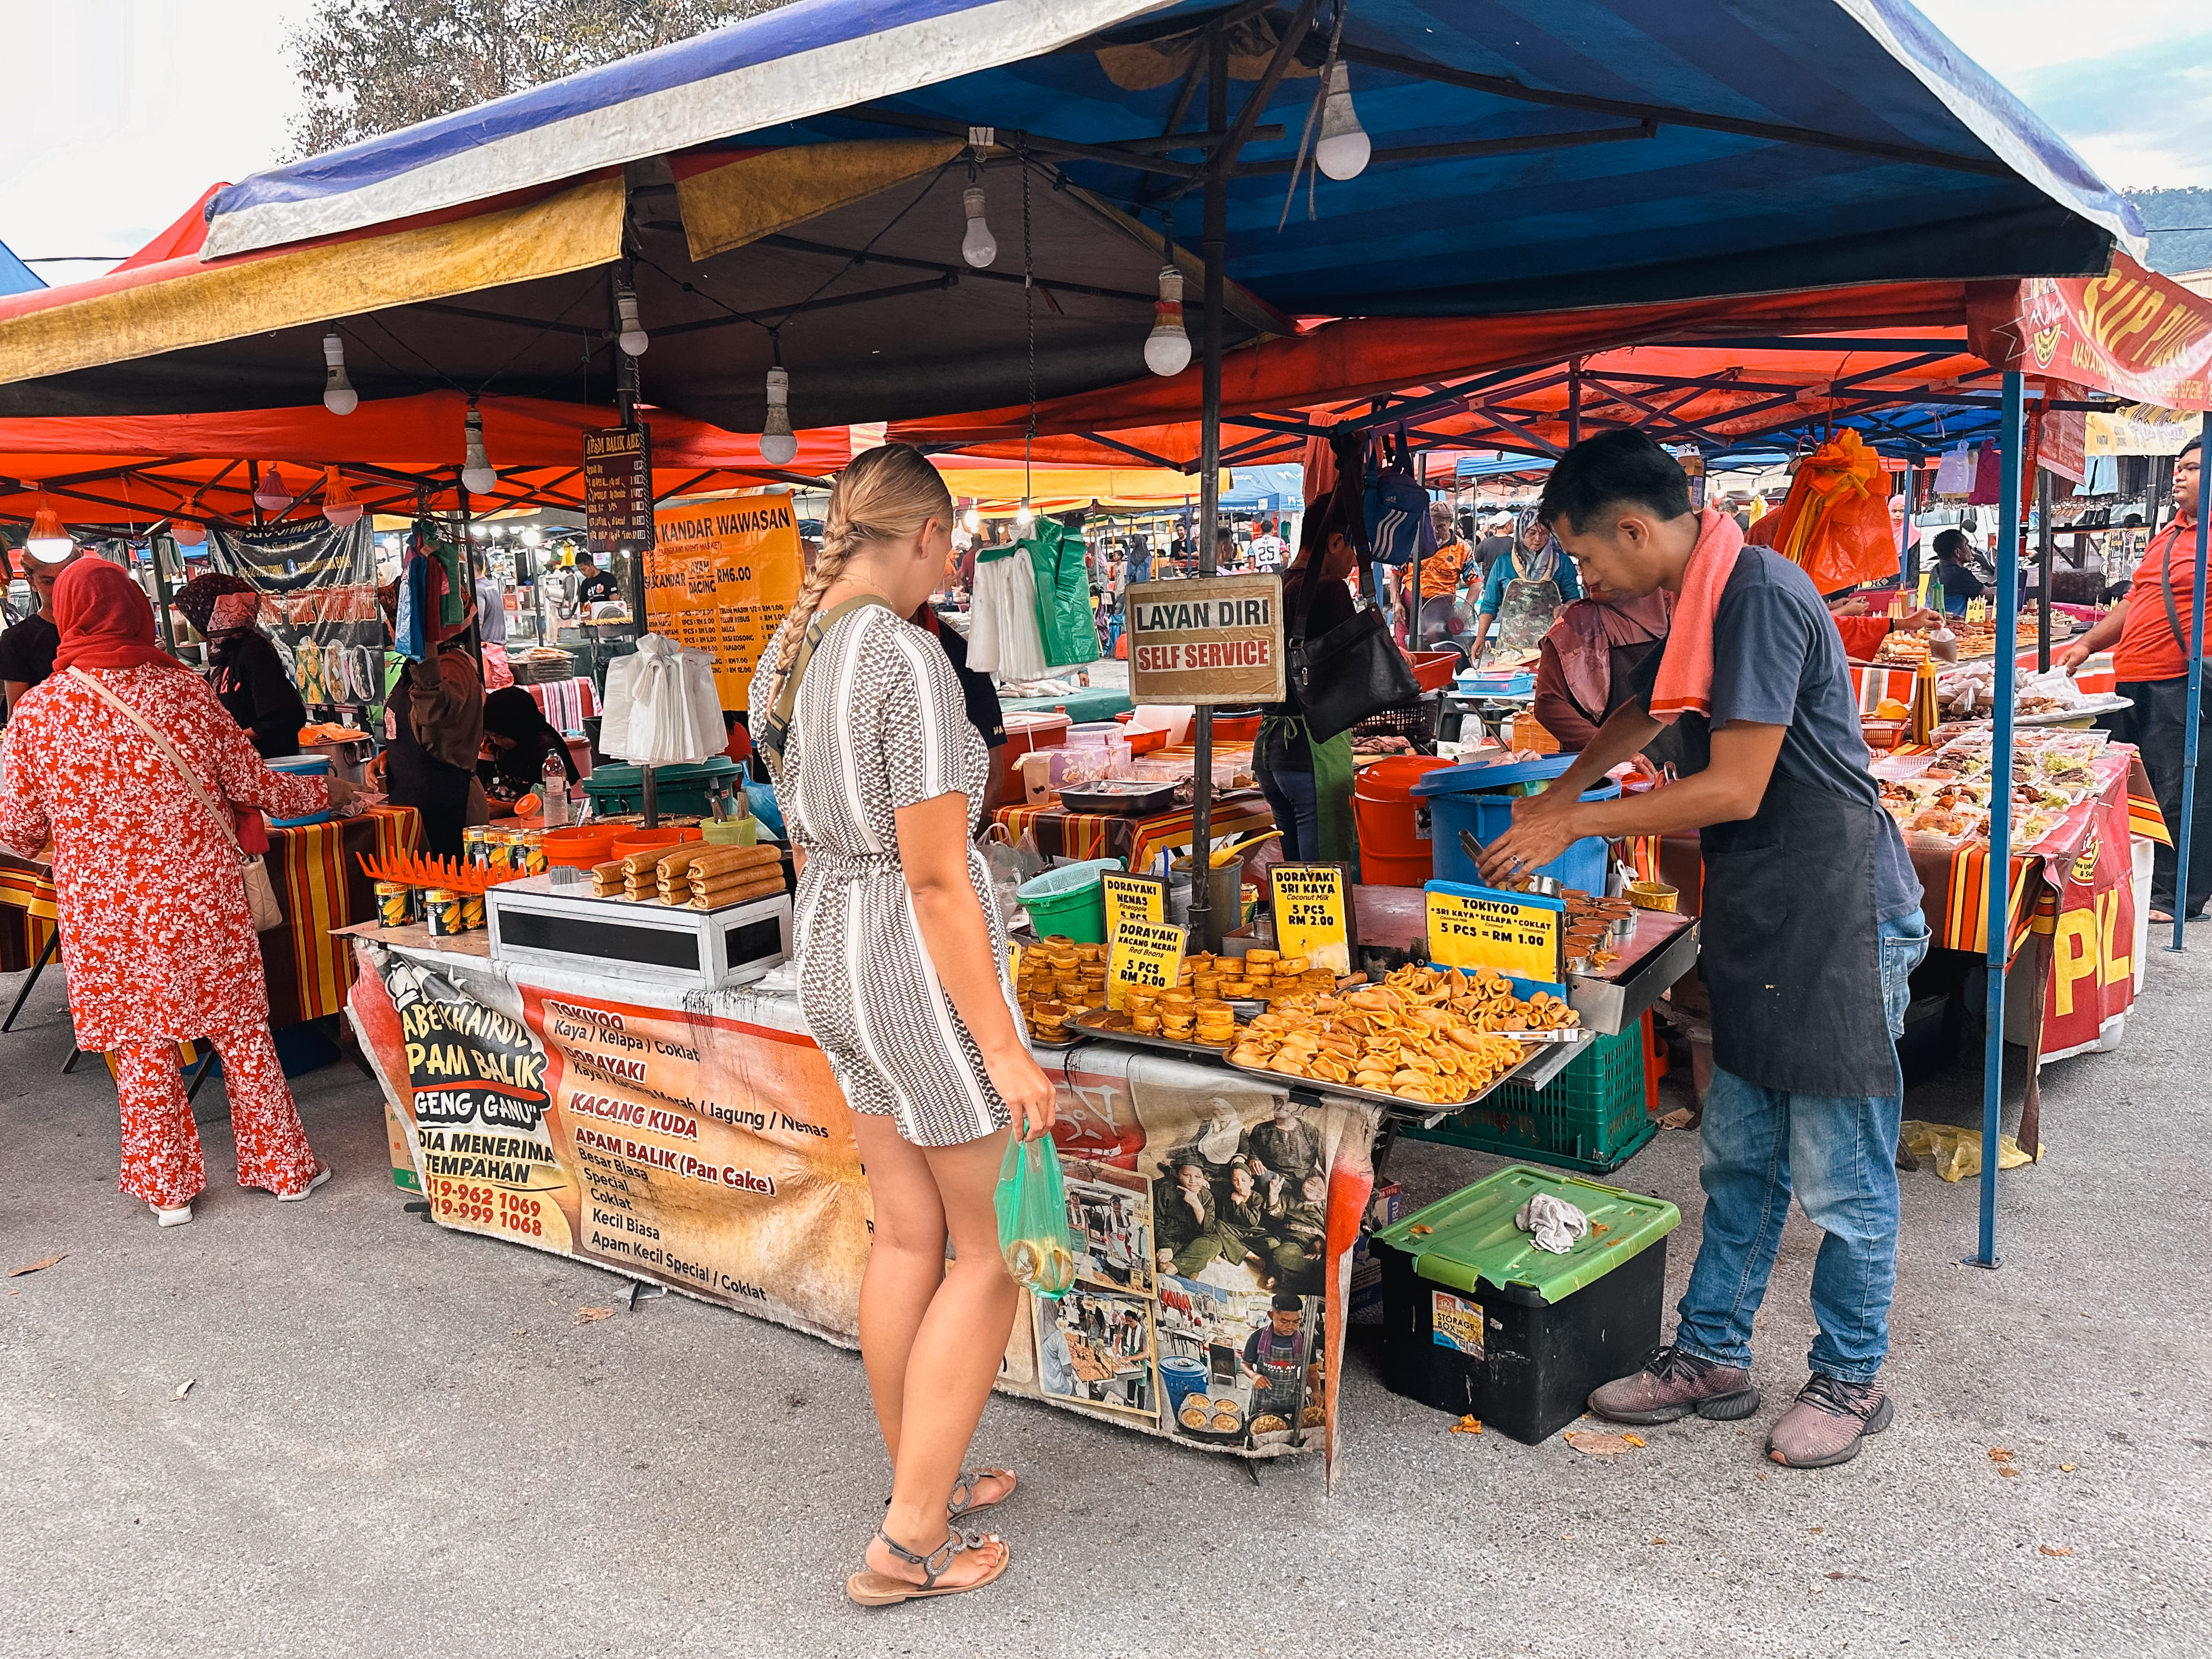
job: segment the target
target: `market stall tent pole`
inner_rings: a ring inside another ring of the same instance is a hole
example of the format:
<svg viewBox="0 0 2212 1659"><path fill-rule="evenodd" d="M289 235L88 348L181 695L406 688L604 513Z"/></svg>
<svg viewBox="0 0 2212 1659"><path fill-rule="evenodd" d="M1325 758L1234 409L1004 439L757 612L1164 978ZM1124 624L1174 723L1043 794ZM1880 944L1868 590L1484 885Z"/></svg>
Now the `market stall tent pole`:
<svg viewBox="0 0 2212 1659"><path fill-rule="evenodd" d="M2051 618L2053 540L2051 474L2038 465L2037 474L2039 617L2038 624L2037 673L2047 673L2051 666Z"/></svg>
<svg viewBox="0 0 2212 1659"><path fill-rule="evenodd" d="M1987 871L1985 1036L1978 1247L1969 1265L1996 1268L1995 1224L2002 1111L2005 988L2010 933L2011 779L2014 751L2019 585L2024 376L2015 369L2004 373L1997 459L2002 470L1997 539L2006 556L1995 560L1998 604L1995 659L1994 722ZM2039 1063L2039 1054L2030 1054L2031 1070Z"/></svg>
<svg viewBox="0 0 2212 1659"><path fill-rule="evenodd" d="M2212 410L2203 416L2200 429L2199 480L2196 518L2196 546L2188 678L2188 706L2185 716L2181 820L2178 831L2177 873L2171 951L2182 951L2188 901L2201 721L2199 702L2202 684L2209 536L2212 538L2212 468L2205 465L2206 455L2212 453Z"/></svg>
<svg viewBox="0 0 2212 1659"><path fill-rule="evenodd" d="M163 649L173 657L179 655L170 608L172 595L163 549L174 550L176 545L171 534L165 531L149 538L149 550L153 568L153 578L157 602L157 617Z"/></svg>
<svg viewBox="0 0 2212 1659"><path fill-rule="evenodd" d="M1227 228L1227 176L1224 167L1234 161L1234 146L1224 146L1207 167L1202 196L1203 327L1198 573L1200 579L1216 574L1216 539L1218 518L1224 296ZM1212 812L1212 708L1203 703L1195 711L1189 927L1194 945L1201 950L1212 948L1210 863ZM1228 123L1228 45L1226 34L1218 27L1208 32L1206 65L1208 130L1224 131Z"/></svg>

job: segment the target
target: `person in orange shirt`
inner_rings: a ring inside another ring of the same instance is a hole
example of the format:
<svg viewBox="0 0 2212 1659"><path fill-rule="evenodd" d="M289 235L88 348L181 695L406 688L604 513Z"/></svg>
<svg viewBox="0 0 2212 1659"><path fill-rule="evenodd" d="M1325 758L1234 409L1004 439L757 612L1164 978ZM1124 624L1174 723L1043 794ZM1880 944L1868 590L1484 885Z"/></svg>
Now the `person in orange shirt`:
<svg viewBox="0 0 2212 1659"><path fill-rule="evenodd" d="M2127 596L2083 636L2056 656L2056 664L2071 672L2095 652L2112 647L2119 695L2132 699L2133 707L2108 714L2100 722L2116 740L2136 744L2166 823L2178 840L2183 811L2183 751L2188 694L2187 642L2191 634L2201 456L2198 440L2191 440L2177 458L2172 476L2176 517L2149 542ZM2199 776L2194 803L2186 913L2192 919L2203 915L2212 895L2212 812L2203 777ZM2152 921L2171 922L2178 894L2178 853L2172 846L2158 846L2154 854ZM2212 675L2206 675L2199 697L2212 709Z"/></svg>
<svg viewBox="0 0 2212 1659"><path fill-rule="evenodd" d="M1437 550L1421 560L1419 572L1421 622L1419 636L1422 647L1462 632L1464 625L1458 610L1457 595L1474 552L1459 535L1448 502L1432 501L1429 508ZM1411 570L1391 572L1398 609L1402 621L1410 605L1413 577Z"/></svg>

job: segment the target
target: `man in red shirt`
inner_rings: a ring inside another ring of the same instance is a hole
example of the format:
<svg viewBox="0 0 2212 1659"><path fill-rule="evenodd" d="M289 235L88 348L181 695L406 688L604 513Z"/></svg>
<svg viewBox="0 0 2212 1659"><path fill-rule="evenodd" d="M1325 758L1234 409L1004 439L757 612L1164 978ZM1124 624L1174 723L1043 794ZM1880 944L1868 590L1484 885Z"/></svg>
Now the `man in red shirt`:
<svg viewBox="0 0 2212 1659"><path fill-rule="evenodd" d="M2178 842L2183 804L2183 752L2188 691L2187 643L2191 632L2201 458L2198 441L2192 439L2178 457L2172 475L2177 515L2151 541L2136 570L2130 592L2102 621L2056 657L2057 665L2072 671L2094 652L2112 647L2119 695L2133 699L2133 707L2106 716L2102 723L2116 739L2136 745L2168 828ZM2187 884L2186 915L2202 915L2212 891L2212 801L2200 776L2192 810L2191 866ZM2152 921L2170 923L2177 896L2178 854L2172 847L2155 848ZM2204 676L2201 695L2212 715L2212 675Z"/></svg>

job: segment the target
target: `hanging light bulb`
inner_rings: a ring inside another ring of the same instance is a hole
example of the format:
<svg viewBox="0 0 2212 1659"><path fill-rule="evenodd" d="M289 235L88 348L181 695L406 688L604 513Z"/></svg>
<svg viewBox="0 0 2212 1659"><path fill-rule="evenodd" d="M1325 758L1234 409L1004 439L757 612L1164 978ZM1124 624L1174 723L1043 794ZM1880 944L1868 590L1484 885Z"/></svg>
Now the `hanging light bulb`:
<svg viewBox="0 0 2212 1659"><path fill-rule="evenodd" d="M323 352L325 362L325 382L323 396L324 407L333 415L343 416L354 412L359 403L358 394L349 381L345 367L343 338L334 325L326 332L323 340Z"/></svg>
<svg viewBox="0 0 2212 1659"><path fill-rule="evenodd" d="M1145 344L1144 355L1147 368L1157 375L1174 376L1188 367L1193 349L1183 324L1183 276L1179 268L1171 264L1163 267L1158 275L1159 299L1156 304L1156 323Z"/></svg>
<svg viewBox="0 0 2212 1659"><path fill-rule="evenodd" d="M1025 495L1020 500L1015 517L1015 523L1018 528L1026 531L1033 523L1036 516L1029 496Z"/></svg>
<svg viewBox="0 0 2212 1659"><path fill-rule="evenodd" d="M41 498L24 545L31 557L45 563L58 563L67 560L74 550L74 544L58 512L51 504Z"/></svg>
<svg viewBox="0 0 2212 1659"><path fill-rule="evenodd" d="M640 320L638 301L635 293L626 283L617 287L616 293L617 309L621 327L617 341L619 349L632 358L641 356L648 349L650 339Z"/></svg>
<svg viewBox="0 0 2212 1659"><path fill-rule="evenodd" d="M765 422L759 445L763 459L774 465L787 465L795 459L799 447L788 411L789 374L780 364L769 370L765 385L767 404Z"/></svg>
<svg viewBox="0 0 2212 1659"><path fill-rule="evenodd" d="M358 522L365 510L334 466L325 469L322 513L327 522L335 528L348 528Z"/></svg>
<svg viewBox="0 0 2212 1659"><path fill-rule="evenodd" d="M542 532L535 525L525 526L520 532L520 539L525 547L537 549L541 545L543 539Z"/></svg>
<svg viewBox="0 0 2212 1659"><path fill-rule="evenodd" d="M177 518L171 520L170 532L171 539L179 547L204 545L206 538L206 531L204 524L190 519Z"/></svg>
<svg viewBox="0 0 2212 1659"><path fill-rule="evenodd" d="M996 241L984 217L986 204L985 192L980 185L969 185L963 192L966 228L962 244L963 257L968 264L975 269L988 269L994 263L998 251Z"/></svg>
<svg viewBox="0 0 2212 1659"><path fill-rule="evenodd" d="M969 506L963 513L962 516L963 527L970 534L976 533L980 528L980 514L976 507Z"/></svg>
<svg viewBox="0 0 2212 1659"><path fill-rule="evenodd" d="M1321 172L1334 179L1345 180L1358 176L1368 164L1371 151L1370 140L1359 124L1349 90L1347 65L1340 61L1330 64L1318 140L1314 149L1315 161Z"/></svg>
<svg viewBox="0 0 2212 1659"><path fill-rule="evenodd" d="M266 512L282 514L297 499L295 494L290 491L276 464L270 463L264 471L252 496L253 502Z"/></svg>
<svg viewBox="0 0 2212 1659"><path fill-rule="evenodd" d="M473 495L489 495L498 487L498 474L489 460L484 441L483 419L479 410L471 403L465 416L465 465L459 478L463 487Z"/></svg>

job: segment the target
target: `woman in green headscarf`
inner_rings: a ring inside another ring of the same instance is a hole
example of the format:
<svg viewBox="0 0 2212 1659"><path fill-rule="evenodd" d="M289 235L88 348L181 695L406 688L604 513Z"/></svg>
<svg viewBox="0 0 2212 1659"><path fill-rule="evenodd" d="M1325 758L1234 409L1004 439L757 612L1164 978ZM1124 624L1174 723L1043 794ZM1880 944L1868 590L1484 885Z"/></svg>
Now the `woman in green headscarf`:
<svg viewBox="0 0 2212 1659"><path fill-rule="evenodd" d="M1284 702L1267 707L1254 750L1257 779L1274 812L1286 861L1347 861L1357 882L1358 850L1352 815L1353 765L1348 732L1319 743L1311 739L1295 687ZM1355 568L1357 552L1347 532L1347 500L1341 487L1310 504L1302 523L1298 556L1282 584L1285 638L1317 639L1356 613L1346 580Z"/></svg>

